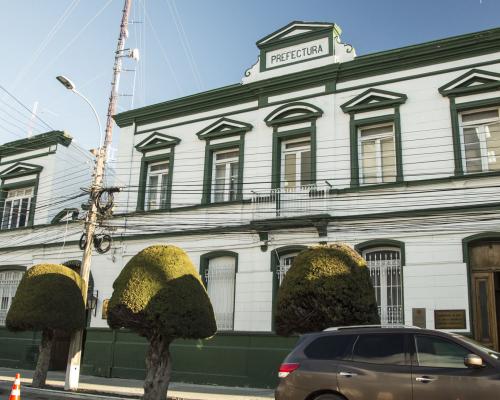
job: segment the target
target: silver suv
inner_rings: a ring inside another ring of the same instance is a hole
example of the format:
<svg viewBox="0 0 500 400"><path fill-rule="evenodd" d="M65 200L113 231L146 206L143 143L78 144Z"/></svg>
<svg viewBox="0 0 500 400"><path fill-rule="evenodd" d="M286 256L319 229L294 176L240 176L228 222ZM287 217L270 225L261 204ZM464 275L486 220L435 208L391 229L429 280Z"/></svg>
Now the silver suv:
<svg viewBox="0 0 500 400"><path fill-rule="evenodd" d="M275 392L275 400L439 400L500 400L500 354L482 346L462 336L431 330L407 327L359 326L355 327L331 328L322 332L303 335L292 352L287 356L279 371L280 382Z"/></svg>

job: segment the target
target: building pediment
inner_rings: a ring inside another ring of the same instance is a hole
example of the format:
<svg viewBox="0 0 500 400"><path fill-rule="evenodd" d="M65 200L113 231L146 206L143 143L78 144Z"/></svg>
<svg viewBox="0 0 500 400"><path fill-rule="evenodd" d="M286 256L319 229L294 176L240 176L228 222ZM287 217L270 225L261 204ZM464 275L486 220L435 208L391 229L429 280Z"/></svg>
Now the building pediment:
<svg viewBox="0 0 500 400"><path fill-rule="evenodd" d="M288 40L293 41L299 36L303 39L304 36L328 31L329 32L333 30L334 34L338 37L341 33L341 30L339 26L333 23L310 22L298 21L293 21L287 25L267 35L256 43L259 48L276 44Z"/></svg>
<svg viewBox="0 0 500 400"><path fill-rule="evenodd" d="M294 21L260 39L256 44L260 51L257 63L247 70L242 80L244 84L259 80L320 67L330 64L354 60L355 52L351 46L340 41L341 28L334 23Z"/></svg>
<svg viewBox="0 0 500 400"><path fill-rule="evenodd" d="M43 168L42 166L28 163L18 162L0 172L0 179L14 178L15 177L39 173Z"/></svg>
<svg viewBox="0 0 500 400"><path fill-rule="evenodd" d="M372 88L367 90L340 106L344 112L359 112L383 108L393 107L397 105L405 103L408 97L404 94Z"/></svg>
<svg viewBox="0 0 500 400"><path fill-rule="evenodd" d="M498 90L500 89L500 74L493 72L477 69L473 69L461 75L457 78L439 88L439 92L444 96L450 96L463 95L484 92Z"/></svg>
<svg viewBox="0 0 500 400"><path fill-rule="evenodd" d="M143 152L177 145L182 141L179 138L158 132L155 132L135 146L138 151Z"/></svg>
<svg viewBox="0 0 500 400"><path fill-rule="evenodd" d="M211 139L243 134L252 129L253 127L251 124L227 118L224 117L219 119L213 123L196 133L196 134L200 140Z"/></svg>

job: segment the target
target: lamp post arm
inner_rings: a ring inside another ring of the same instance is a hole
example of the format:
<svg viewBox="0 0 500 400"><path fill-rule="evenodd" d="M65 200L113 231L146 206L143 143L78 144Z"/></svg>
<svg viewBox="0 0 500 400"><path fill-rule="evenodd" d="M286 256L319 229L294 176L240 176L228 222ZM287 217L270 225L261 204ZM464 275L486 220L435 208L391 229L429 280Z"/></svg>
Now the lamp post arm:
<svg viewBox="0 0 500 400"><path fill-rule="evenodd" d="M102 138L103 132L102 127L97 111L88 98L81 93L75 89L71 89L74 93L81 97L91 108L95 116L96 120L98 124L100 136L99 143L99 149L102 145Z"/></svg>

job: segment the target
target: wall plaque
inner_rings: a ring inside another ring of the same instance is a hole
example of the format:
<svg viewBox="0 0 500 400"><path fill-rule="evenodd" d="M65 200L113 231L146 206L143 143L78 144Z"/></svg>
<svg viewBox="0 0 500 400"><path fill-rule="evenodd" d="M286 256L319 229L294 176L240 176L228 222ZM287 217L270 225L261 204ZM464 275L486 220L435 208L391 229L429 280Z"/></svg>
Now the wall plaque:
<svg viewBox="0 0 500 400"><path fill-rule="evenodd" d="M102 310L102 319L107 319L108 308L109 300L109 299L105 299L104 301L103 299Z"/></svg>
<svg viewBox="0 0 500 400"><path fill-rule="evenodd" d="M462 309L457 310L435 310L434 313L435 325L435 329L466 329L466 312Z"/></svg>
<svg viewBox="0 0 500 400"><path fill-rule="evenodd" d="M424 308L413 308L412 311L412 325L421 328L426 328L426 309Z"/></svg>

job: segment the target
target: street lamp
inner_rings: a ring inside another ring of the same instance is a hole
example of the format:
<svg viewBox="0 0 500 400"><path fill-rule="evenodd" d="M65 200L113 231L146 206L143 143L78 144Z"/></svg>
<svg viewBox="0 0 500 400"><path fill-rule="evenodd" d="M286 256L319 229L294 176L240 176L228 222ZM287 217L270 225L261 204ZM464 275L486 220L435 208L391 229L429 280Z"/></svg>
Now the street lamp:
<svg viewBox="0 0 500 400"><path fill-rule="evenodd" d="M56 77L56 78L66 89L70 90L85 100L85 101L91 108L97 121L99 128L100 137L99 142L99 148L102 144L102 134L103 132L100 120L96 110L90 101L90 100L77 90L76 89L75 84L68 78L64 76L61 75Z"/></svg>
<svg viewBox="0 0 500 400"><path fill-rule="evenodd" d="M84 95L77 91L73 82L64 76L57 76L57 80L65 87L83 98L91 108L95 116L98 123L100 135L99 148L95 155L96 155L93 177L90 189L90 204L85 223L85 234L87 238L83 251L84 251L80 270L80 275L84 284L82 295L84 303L90 306L91 310L97 306L96 302L93 298L93 294L87 300L87 290L89 281L92 252L92 248L94 244L94 234L98 220L97 218L98 212L95 200L101 192L106 158L105 150L106 144L102 145L102 127L97 112L92 104ZM77 390L79 380L82 350L83 334L83 329L79 329L72 334L68 354L68 361L65 382L65 390Z"/></svg>

